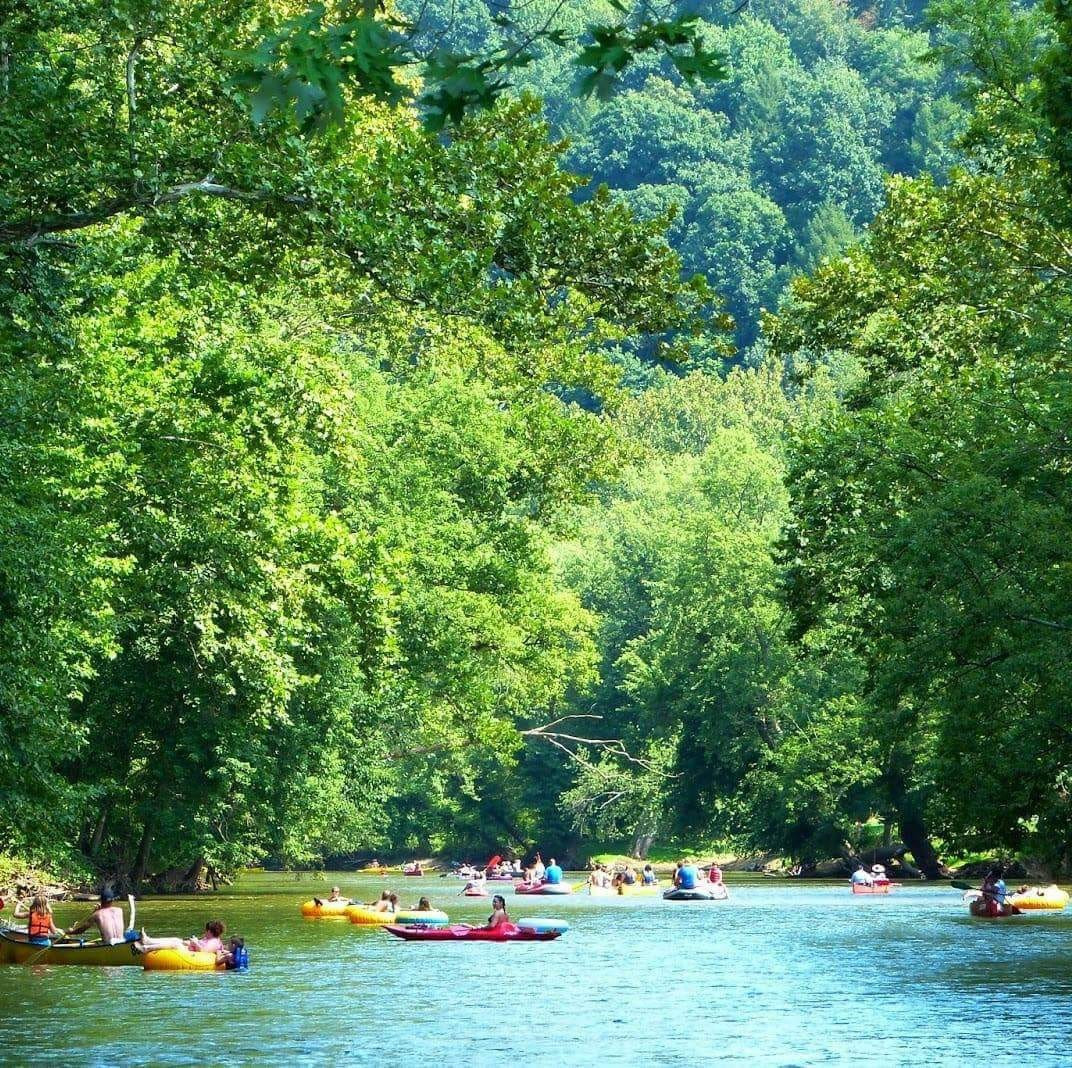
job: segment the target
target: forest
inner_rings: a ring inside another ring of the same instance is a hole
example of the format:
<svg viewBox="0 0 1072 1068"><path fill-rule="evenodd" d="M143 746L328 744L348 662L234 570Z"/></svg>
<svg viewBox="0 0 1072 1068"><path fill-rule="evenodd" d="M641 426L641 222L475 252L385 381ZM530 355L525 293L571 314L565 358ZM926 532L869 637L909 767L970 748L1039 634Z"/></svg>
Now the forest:
<svg viewBox="0 0 1072 1068"><path fill-rule="evenodd" d="M129 885L186 885L267 860L290 868L371 855L473 856L542 846L581 861L594 842L638 849L691 835L810 864L896 840L931 879L951 856L1022 856L1056 873L1072 867L1072 491L1072 209L1072 5L1066 0L763 0L668 4L654 24L617 3L408 0L399 10L275 1L45 0L0 14L0 632L0 855L79 879L101 874Z"/></svg>

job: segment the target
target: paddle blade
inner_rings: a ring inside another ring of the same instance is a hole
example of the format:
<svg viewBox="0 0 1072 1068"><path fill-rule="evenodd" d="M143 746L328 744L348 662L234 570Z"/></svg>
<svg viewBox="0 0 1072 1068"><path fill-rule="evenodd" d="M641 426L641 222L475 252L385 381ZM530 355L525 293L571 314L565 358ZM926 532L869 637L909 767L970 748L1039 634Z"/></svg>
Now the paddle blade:
<svg viewBox="0 0 1072 1068"><path fill-rule="evenodd" d="M969 882L961 880L951 880L951 886L954 888L963 890L980 889Z"/></svg>

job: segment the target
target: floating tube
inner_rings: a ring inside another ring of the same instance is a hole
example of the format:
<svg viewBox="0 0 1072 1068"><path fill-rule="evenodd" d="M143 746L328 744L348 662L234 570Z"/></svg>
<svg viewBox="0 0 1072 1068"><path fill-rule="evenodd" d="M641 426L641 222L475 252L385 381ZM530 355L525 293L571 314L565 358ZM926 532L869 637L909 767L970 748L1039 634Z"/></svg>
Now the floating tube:
<svg viewBox="0 0 1072 1068"><path fill-rule="evenodd" d="M349 900L334 902L324 901L319 905L314 901L310 900L301 904L301 913L303 917L323 919L347 919L347 910L351 907Z"/></svg>
<svg viewBox="0 0 1072 1068"><path fill-rule="evenodd" d="M143 968L148 971L226 971L225 965L217 965L216 954L212 952L192 951L185 949L166 948L149 951L143 955Z"/></svg>
<svg viewBox="0 0 1072 1068"><path fill-rule="evenodd" d="M564 921L551 918L527 917L517 921L516 926L522 931L530 931L539 935L547 935L552 934L556 936L563 934L569 929L569 925Z"/></svg>
<svg viewBox="0 0 1072 1068"><path fill-rule="evenodd" d="M551 896L572 894L574 887L569 883L560 883L556 884L544 883L531 885L520 882L515 884L514 889L515 893L525 895L540 895Z"/></svg>
<svg viewBox="0 0 1072 1068"><path fill-rule="evenodd" d="M1034 888L1030 891L1023 894L1012 894L1007 897L1008 902L1022 911L1035 911L1048 910L1059 911L1064 909L1069 902L1069 894L1055 885L1042 888Z"/></svg>
<svg viewBox="0 0 1072 1068"><path fill-rule="evenodd" d="M968 906L969 912L973 917L989 919L1001 919L1023 914L1018 907L1007 902L999 907L994 899L986 899L976 891L974 897L969 896L970 892L964 896Z"/></svg>
<svg viewBox="0 0 1072 1068"><path fill-rule="evenodd" d="M351 905L346 910L346 915L353 924L372 926L393 924L397 922L397 914L386 912L378 912L364 905Z"/></svg>
<svg viewBox="0 0 1072 1068"><path fill-rule="evenodd" d="M448 914L440 910L401 910L393 916L394 923L401 925L444 926L449 922Z"/></svg>
<svg viewBox="0 0 1072 1068"><path fill-rule="evenodd" d="M727 900L729 896L728 890L721 883L708 887L697 887L692 889L674 888L666 890L662 895L664 900L675 901L708 901Z"/></svg>

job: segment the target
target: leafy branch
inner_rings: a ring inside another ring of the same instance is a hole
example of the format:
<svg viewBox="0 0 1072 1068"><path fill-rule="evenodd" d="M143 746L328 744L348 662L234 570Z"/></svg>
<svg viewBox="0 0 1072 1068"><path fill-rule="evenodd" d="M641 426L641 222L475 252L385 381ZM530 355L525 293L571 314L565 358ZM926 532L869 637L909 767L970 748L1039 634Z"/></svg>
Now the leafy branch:
<svg viewBox="0 0 1072 1068"><path fill-rule="evenodd" d="M579 49L573 63L581 69L577 92L606 99L613 93L622 72L641 55L665 55L685 81L716 81L726 76L722 55L705 47L698 15L684 14L669 18L653 18L645 8L635 13L621 0L612 0L612 6L623 16L616 22L589 25L583 39L554 26L559 7L536 29L524 29L509 14L499 11L493 19L512 42L484 54L459 53L437 46L425 53L414 43L420 24L388 13L376 5L366 5L353 17L331 22L322 3L315 4L301 16L285 22L255 49L239 56L242 67L233 83L249 94L252 117L260 125L272 114L292 115L304 134L313 133L341 120L345 109L346 93L394 104L413 99L427 129L437 131L471 113L490 108L513 87L512 75L537 59L537 45Z"/></svg>

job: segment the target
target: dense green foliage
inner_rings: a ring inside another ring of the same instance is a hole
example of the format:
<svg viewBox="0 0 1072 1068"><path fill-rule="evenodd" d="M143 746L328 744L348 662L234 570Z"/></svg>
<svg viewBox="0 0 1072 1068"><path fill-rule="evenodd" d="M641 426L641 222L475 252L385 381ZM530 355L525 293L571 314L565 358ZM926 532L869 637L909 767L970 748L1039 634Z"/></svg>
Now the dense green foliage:
<svg viewBox="0 0 1072 1068"><path fill-rule="evenodd" d="M592 674L587 615L551 575L548 552L564 511L617 463L606 420L559 399L559 393L611 396L615 378L602 346L634 336L700 330L705 286L680 281L679 262L649 225L605 197L579 205L531 105L507 105L460 130L448 146L426 137L404 112L357 104L317 142L301 140L284 115L256 128L226 84L228 55L257 24L257 4L199 8L144 2L108 11L56 3L5 22L3 209L3 311L0 680L0 810L5 842L46 860L78 845L105 866L139 879L152 870L225 868L267 853L295 862L339 850L390 844L387 803L419 781L432 802L472 783L485 753L506 757L563 693ZM68 150L93 128L92 153Z"/></svg>
<svg viewBox="0 0 1072 1068"><path fill-rule="evenodd" d="M1020 850L1056 868L1069 862L1067 709L1069 569L1069 250L1072 244L1063 154L1066 134L1054 64L1064 46L1043 12L952 0L933 7L939 54L963 68L974 106L962 145L970 165L940 184L930 178L891 180L888 201L862 244L798 282L767 338L777 366L789 370L788 393L751 394L748 427L760 412L778 432L735 436L731 446L695 434L695 412L712 422L740 420L740 405L721 394L741 379L734 374L701 404L688 395L690 378L640 399L675 398L662 412L647 407L640 432L668 441L673 464L698 451L702 461L685 485L662 483L663 458L645 462L638 497L625 496L587 544L613 578L578 582L584 600L605 612L603 703L672 743L674 754L663 780L661 813L808 860L867 845L877 816L899 835L927 874L938 874L935 840L954 850ZM636 817L624 802L653 785L650 777L621 766L583 775L567 800L582 814L619 792L625 824ZM630 517L639 499L649 514L645 523ZM606 825L615 804L598 809Z"/></svg>
<svg viewBox="0 0 1072 1068"><path fill-rule="evenodd" d="M567 59L546 36L522 77L546 99L472 100L483 107L439 138L349 70L316 137L303 108L248 106L241 58L302 8L260 0L206 6L131 0L107 8L57 0L0 20L0 399L0 829L13 850L38 861L93 865L133 881L168 872L178 881L270 856L293 864L351 852L573 847L587 835L632 841L693 831L813 861L897 836L932 877L943 849L1026 851L1057 867L1070 863L1069 616L1072 217L1068 208L1067 10L1059 3L1025 9L975 0L937 0L924 30L917 8L771 0L737 14L703 12L698 43L727 59L726 80L689 86L673 61L627 50L622 93L600 102L567 90ZM460 56L496 56L506 39L483 5L427 6L417 33L450 35ZM723 290L749 358L723 367L720 309L709 282ZM554 12L572 34L609 12L578 4ZM573 144L552 142L540 106Z"/></svg>
<svg viewBox="0 0 1072 1068"><path fill-rule="evenodd" d="M954 79L926 57L933 41L921 22L919 4L834 3L829 0L755 0L743 8L731 1L702 5L700 25L710 48L725 57L726 78L688 85L672 65L655 57L640 57L623 76L621 89L607 105L577 100L568 55L550 48L519 79L539 93L556 128L571 139L568 165L609 187L646 217L674 210L670 238L689 270L701 272L722 295L737 322L736 343L744 351L756 343L762 308L775 310L794 273L812 268L851 243L883 203L885 174L945 173L957 154L950 142L961 123L963 110L953 91ZM414 2L410 6L461 48L495 48L502 34L484 0ZM603 6L585 0L564 5L555 22L572 31ZM539 4L531 18L538 23L545 13Z"/></svg>

